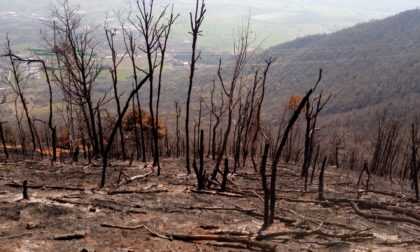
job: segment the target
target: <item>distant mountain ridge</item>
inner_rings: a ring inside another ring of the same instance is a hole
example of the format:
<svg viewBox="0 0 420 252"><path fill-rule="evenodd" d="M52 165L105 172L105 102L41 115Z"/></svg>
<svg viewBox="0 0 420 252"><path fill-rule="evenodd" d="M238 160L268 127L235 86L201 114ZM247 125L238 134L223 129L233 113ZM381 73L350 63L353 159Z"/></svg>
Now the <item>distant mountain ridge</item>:
<svg viewBox="0 0 420 252"><path fill-rule="evenodd" d="M321 87L326 92L333 92L334 96L326 110L326 114L330 115L349 112L354 112L372 109L378 110L385 109L398 113L409 112L413 109L418 111L420 106L420 11L416 8L385 19L361 24L330 34L310 36L302 38L270 48L265 53L278 59L271 72L270 81L275 84L269 86L269 94L271 94L271 101L277 97L285 99L290 95L303 92L313 85L317 78L319 68L324 69L324 76Z"/></svg>

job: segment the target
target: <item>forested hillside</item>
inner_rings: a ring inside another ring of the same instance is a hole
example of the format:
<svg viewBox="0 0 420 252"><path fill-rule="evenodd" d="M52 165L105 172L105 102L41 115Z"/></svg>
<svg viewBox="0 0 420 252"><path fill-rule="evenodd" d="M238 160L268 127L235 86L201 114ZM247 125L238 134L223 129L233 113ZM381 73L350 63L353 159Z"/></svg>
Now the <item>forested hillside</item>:
<svg viewBox="0 0 420 252"><path fill-rule="evenodd" d="M364 23L332 34L307 37L267 49L267 55L274 55L279 58L279 63L275 65L270 77L276 85L271 86L271 98L286 96L294 92L300 93L313 84L319 68L323 68L325 75L323 83L326 90L331 90L334 94L330 104L325 110L326 114L344 114L341 118L352 117L360 114L362 119L370 120L375 113L385 109L396 112L404 111L410 113L417 108L417 113L420 103L420 25L420 10L411 10L386 19Z"/></svg>

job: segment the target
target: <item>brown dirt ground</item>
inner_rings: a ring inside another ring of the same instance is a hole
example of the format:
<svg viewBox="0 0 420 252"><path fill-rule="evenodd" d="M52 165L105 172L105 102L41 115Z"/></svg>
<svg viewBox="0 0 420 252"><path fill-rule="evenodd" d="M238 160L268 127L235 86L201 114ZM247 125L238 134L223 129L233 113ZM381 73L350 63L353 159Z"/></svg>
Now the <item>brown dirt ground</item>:
<svg viewBox="0 0 420 252"><path fill-rule="evenodd" d="M252 168L241 169L239 174L229 176L228 191L232 194L202 194L194 192L195 176L185 174L183 160L163 159L162 175L157 177L155 172L141 179L126 183L126 176L122 175L122 182L116 186L121 167L128 176L147 174L153 170L150 166L134 162L130 168L127 164L116 160L108 171L107 188L98 189L101 168L95 165L77 164L56 164L52 166L48 161L32 160L20 160L16 158L0 165L0 251L199 251L255 251L259 248L232 242L202 241L189 242L155 237L142 227L134 230L105 227L100 224L108 224L128 227L145 226L154 232L167 236L175 234L210 234L223 233L232 237L240 237L246 240L253 240L262 223L262 194L260 177L254 174ZM308 231L318 229L329 234L353 234L365 229L364 236L341 238L315 234L301 236L288 234L260 242L276 246L277 251L420 251L420 225L405 222L369 219L357 215L350 204L333 203L321 204L317 199L317 177L305 193L302 189L303 182L299 175L299 167L284 166L279 169L277 217L281 217L266 233L289 231ZM394 184L382 178L372 177L371 189L394 193L402 197L395 197L371 192L363 194L362 199L374 202L381 202L411 210L418 216L420 212L420 205L407 200L412 193L409 187L403 189L399 183ZM337 198L356 199L355 186L358 174L328 167L325 176L326 199ZM10 186L15 183L20 185L26 178L29 185L78 187L83 190L69 190L45 188L29 188L29 200L22 200L21 188ZM368 209L360 207L361 211L384 216L403 216L393 212L381 209ZM55 240L56 236L83 232L83 239ZM122 189L139 191L135 193L122 194L114 192ZM206 165L210 170L212 163L207 160Z"/></svg>

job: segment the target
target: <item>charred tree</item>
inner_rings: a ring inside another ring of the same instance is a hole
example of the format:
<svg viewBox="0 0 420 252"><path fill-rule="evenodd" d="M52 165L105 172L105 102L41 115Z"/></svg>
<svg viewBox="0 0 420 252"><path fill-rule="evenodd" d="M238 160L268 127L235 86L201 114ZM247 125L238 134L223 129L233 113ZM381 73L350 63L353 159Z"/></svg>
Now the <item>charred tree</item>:
<svg viewBox="0 0 420 252"><path fill-rule="evenodd" d="M139 82L138 71L139 67L138 67L136 62L137 54L137 45L132 31L127 30L122 24L122 28L124 35L124 43L127 54L130 60L132 70L133 78L133 91ZM136 114L136 118L139 122L140 128L140 132L141 152L142 162L146 163L146 152L143 121L143 114L140 101L139 92L137 92L135 96L136 103L139 114L139 119ZM137 155L137 160L139 160L141 156ZM135 145L139 145L137 141ZM136 109L132 110L135 111ZM134 104L134 98L133 101Z"/></svg>
<svg viewBox="0 0 420 252"><path fill-rule="evenodd" d="M364 172L365 174L366 172L367 176L365 188L366 193L369 189L369 183L371 175L368 165L367 159L366 161L365 159L363 166L363 167L359 175L359 177L357 183L357 188L358 198L359 196L359 186Z"/></svg>
<svg viewBox="0 0 420 252"><path fill-rule="evenodd" d="M324 199L324 174L326 166L327 161L327 157L324 157L324 159L321 168L319 176L319 180L318 195L319 200L323 201Z"/></svg>
<svg viewBox="0 0 420 252"><path fill-rule="evenodd" d="M104 187L106 180L106 171L108 164L109 153L110 153L112 145L118 130L122 123L124 117L130 105L131 100L139 91L142 86L147 82L151 75L152 74L147 74L137 85L135 89L131 91L130 95L129 95L125 104L113 127L110 136L106 139L108 139L106 146L103 142L103 137L101 137L101 144L102 148L101 152L102 160L102 172L100 186ZM99 114L100 110L98 110L98 114ZM98 116L100 120L100 115L98 115ZM99 123L101 122L99 119ZM101 134L102 136L102 131Z"/></svg>
<svg viewBox="0 0 420 252"><path fill-rule="evenodd" d="M223 192L227 191L226 190L227 178L228 178L229 168L228 160L229 159L225 158L224 165L224 169L223 176L222 180L221 187L220 191Z"/></svg>
<svg viewBox="0 0 420 252"><path fill-rule="evenodd" d="M264 222L261 229L263 232L269 225L269 214L270 208L269 210L270 202L270 190L268 186L268 184L266 172L267 161L269 148L271 146L267 143L266 143L260 166L260 172L261 176L262 186L264 193Z"/></svg>
<svg viewBox="0 0 420 252"><path fill-rule="evenodd" d="M413 123L411 126L411 143L412 147L411 154L411 166L412 170L411 175L412 183L412 187L414 187L416 200L420 202L419 189L419 183L418 185L419 175L418 173L419 169L417 159L418 145L418 141L417 136L418 126Z"/></svg>
<svg viewBox="0 0 420 252"><path fill-rule="evenodd" d="M8 149L7 151L7 146L4 134L3 125L6 122L0 122L0 137L2 142L4 153L7 159L8 157L9 159Z"/></svg>
<svg viewBox="0 0 420 252"><path fill-rule="evenodd" d="M270 213L268 221L268 225L273 224L274 220L275 211L276 191L277 165L278 166L283 150L285 146L291 130L304 108L306 104L310 99L311 96L318 86L322 79L322 68L319 72L319 77L317 82L313 88L309 90L306 94L302 99L294 112L285 129L279 146L276 149L275 154L273 160L271 175L270 188Z"/></svg>
<svg viewBox="0 0 420 252"><path fill-rule="evenodd" d="M204 132L202 129L200 133L199 150L199 167L197 167L195 154L194 153L193 168L196 175L197 183L197 190L202 190L204 187L207 180L207 176L206 172L204 168Z"/></svg>
<svg viewBox="0 0 420 252"><path fill-rule="evenodd" d="M185 128L186 146L185 144L186 165L187 173L189 174L191 173L190 162L190 148L189 129L190 113L190 109L191 95L194 77L195 72L196 68L196 64L200 57L200 51L197 56L197 45L198 37L202 35L201 27L202 23L203 23L206 11L205 4L204 0L202 0L200 5L200 0L196 0L196 5L195 14L190 13L190 20L191 30L190 34L192 35L192 50L190 66L189 84L188 89L188 93L186 105L186 115Z"/></svg>
<svg viewBox="0 0 420 252"><path fill-rule="evenodd" d="M222 60L220 59L217 73L223 91L226 96L227 100L227 112L228 116L226 129L224 133L220 150L217 157L215 166L211 174L211 180L215 180L217 175L220 171L219 172L219 167L225 154L229 137L231 132L234 113L234 109L238 102L236 91L238 82L239 82L243 71L248 61L250 56L248 51L249 47L251 31L250 27L249 20L244 26L239 29L236 35L236 42L234 45L234 63L232 75L229 81L229 84L225 81L222 72Z"/></svg>
<svg viewBox="0 0 420 252"><path fill-rule="evenodd" d="M124 59L124 56L118 58L117 52L115 46L115 37L117 33L116 29L110 29L105 26L105 33L108 45L111 52L111 58L112 62L108 69L111 75L113 88L114 98L116 103L117 111L117 115L120 116L121 114L121 110L120 95L118 92L118 68L121 63ZM127 159L126 148L125 143L125 139L122 125L120 125L118 131L119 129L121 147L122 155L122 159L125 160Z"/></svg>

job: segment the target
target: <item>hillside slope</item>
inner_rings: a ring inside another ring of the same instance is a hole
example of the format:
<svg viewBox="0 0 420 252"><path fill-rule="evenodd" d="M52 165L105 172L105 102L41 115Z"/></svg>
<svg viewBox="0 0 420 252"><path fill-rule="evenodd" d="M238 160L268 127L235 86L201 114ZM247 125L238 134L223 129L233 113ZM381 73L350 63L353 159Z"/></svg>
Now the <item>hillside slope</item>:
<svg viewBox="0 0 420 252"><path fill-rule="evenodd" d="M370 110L380 111L384 109L401 114L420 106L420 10L410 10L383 20L373 21L355 26L332 34L305 37L294 41L270 48L264 54L277 57L278 61L271 72L270 78L273 84L270 88L271 101L279 97L282 101L290 95L303 92L313 85L317 78L319 68L324 69L324 76L321 88L327 92L333 92L334 96L325 113L331 115L343 114L347 117L362 114L361 118Z"/></svg>

